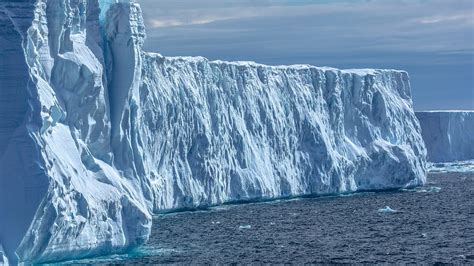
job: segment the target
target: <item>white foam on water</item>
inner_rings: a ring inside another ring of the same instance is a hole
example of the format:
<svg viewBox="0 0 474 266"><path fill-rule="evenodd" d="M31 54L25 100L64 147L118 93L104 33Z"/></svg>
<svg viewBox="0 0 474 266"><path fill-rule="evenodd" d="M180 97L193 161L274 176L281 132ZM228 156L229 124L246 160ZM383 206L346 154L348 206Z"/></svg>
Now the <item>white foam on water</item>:
<svg viewBox="0 0 474 266"><path fill-rule="evenodd" d="M247 230L252 228L252 226L250 225L243 225L239 226L239 229L242 230Z"/></svg>
<svg viewBox="0 0 474 266"><path fill-rule="evenodd" d="M378 210L379 213L395 213L400 212L396 210L391 208L392 207L387 206L386 207Z"/></svg>
<svg viewBox="0 0 474 266"><path fill-rule="evenodd" d="M87 264L92 265L96 265L102 263L114 263L136 259L150 257L162 256L168 254L182 252L176 249L161 248L153 246L143 246L138 248L134 249L127 253L110 255L86 259L67 261L57 263L49 264L43 264L53 266L59 265L83 265Z"/></svg>

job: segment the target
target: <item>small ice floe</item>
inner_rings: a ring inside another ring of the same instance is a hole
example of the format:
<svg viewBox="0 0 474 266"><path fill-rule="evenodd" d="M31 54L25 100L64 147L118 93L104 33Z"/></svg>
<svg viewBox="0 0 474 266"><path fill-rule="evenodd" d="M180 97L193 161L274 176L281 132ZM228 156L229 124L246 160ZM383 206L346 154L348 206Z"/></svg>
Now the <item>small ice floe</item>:
<svg viewBox="0 0 474 266"><path fill-rule="evenodd" d="M422 187L411 189L402 189L402 191L407 192L425 193L439 193L442 189L441 187L431 186L429 187Z"/></svg>
<svg viewBox="0 0 474 266"><path fill-rule="evenodd" d="M379 213L394 213L398 212L397 210L393 209L388 206L385 206L387 207L378 210Z"/></svg>
<svg viewBox="0 0 474 266"><path fill-rule="evenodd" d="M416 192L421 193L438 193L440 192L442 188L440 187L433 186L431 187L423 188L416 191Z"/></svg>
<svg viewBox="0 0 474 266"><path fill-rule="evenodd" d="M474 172L474 160L469 160L467 161L462 161L446 163L432 163L428 164L428 168L429 172L434 173L470 173Z"/></svg>
<svg viewBox="0 0 474 266"><path fill-rule="evenodd" d="M220 211L226 211L230 210L230 206L217 206L209 208L213 211L219 212Z"/></svg>
<svg viewBox="0 0 474 266"><path fill-rule="evenodd" d="M422 233L421 236L423 238L427 238L427 234L426 233Z"/></svg>
<svg viewBox="0 0 474 266"><path fill-rule="evenodd" d="M240 228L238 229L242 230L246 230L251 229L251 225L242 225L238 227Z"/></svg>
<svg viewBox="0 0 474 266"><path fill-rule="evenodd" d="M434 187L429 187L431 188L427 189L428 192L433 193L437 193L441 191L441 187L437 187L433 186Z"/></svg>

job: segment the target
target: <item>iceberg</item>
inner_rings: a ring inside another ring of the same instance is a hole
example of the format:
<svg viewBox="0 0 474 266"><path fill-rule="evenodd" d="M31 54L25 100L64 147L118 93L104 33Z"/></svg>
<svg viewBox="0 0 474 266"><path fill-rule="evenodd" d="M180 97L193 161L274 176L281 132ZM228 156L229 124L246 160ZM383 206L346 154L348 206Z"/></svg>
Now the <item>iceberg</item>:
<svg viewBox="0 0 474 266"><path fill-rule="evenodd" d="M427 159L431 162L436 163L464 161L474 160L474 111L427 111L425 112L416 112L422 128L422 134L428 153Z"/></svg>
<svg viewBox="0 0 474 266"><path fill-rule="evenodd" d="M153 212L211 206L228 202L267 199L314 194L326 194L416 187L426 182L426 152L419 123L414 113L408 73L396 70L342 70L304 65L288 66L267 66L249 62L210 61L200 57L166 57L141 50L146 36L140 5L135 1L69 0L8 0L0 2L0 203L0 243L10 263L44 263L124 252L146 242L150 234Z"/></svg>

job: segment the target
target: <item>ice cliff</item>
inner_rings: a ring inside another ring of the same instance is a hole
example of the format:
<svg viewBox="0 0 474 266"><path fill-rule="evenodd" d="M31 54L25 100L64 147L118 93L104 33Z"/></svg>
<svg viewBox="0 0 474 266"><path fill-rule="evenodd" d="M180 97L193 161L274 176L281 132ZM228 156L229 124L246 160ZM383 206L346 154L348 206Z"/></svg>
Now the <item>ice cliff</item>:
<svg viewBox="0 0 474 266"><path fill-rule="evenodd" d="M428 111L426 112L417 112L416 115L420 122L422 129L422 135L428 151L428 161L437 163L442 162L448 162L474 160L474 111Z"/></svg>
<svg viewBox="0 0 474 266"><path fill-rule="evenodd" d="M392 70L341 70L308 66L267 66L245 62L212 62L202 58L169 58L141 51L145 33L140 7L135 1L63 0L3 0L0 6L0 242L10 262L48 262L125 251L146 241L150 233L152 212L211 205L232 201L398 188L420 185L425 181L425 150L418 121L413 111L408 73Z"/></svg>

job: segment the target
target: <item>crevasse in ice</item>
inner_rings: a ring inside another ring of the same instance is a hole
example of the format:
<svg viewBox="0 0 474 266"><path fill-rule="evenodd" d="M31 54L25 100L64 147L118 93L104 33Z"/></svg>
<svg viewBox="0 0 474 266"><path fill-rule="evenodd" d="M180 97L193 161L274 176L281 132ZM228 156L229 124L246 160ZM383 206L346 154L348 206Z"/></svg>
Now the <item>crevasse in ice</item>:
<svg viewBox="0 0 474 266"><path fill-rule="evenodd" d="M144 52L141 47L145 39L145 30L140 5L133 1L63 0L7 0L0 3L0 170L0 241L10 262L49 262L125 251L148 240L153 214L160 211L220 204L228 201L267 199L279 197L412 187L425 183L426 152L412 105L409 79L406 72L393 70L341 70L304 65L290 66L267 66L249 62L210 61L204 58L168 57Z"/></svg>

